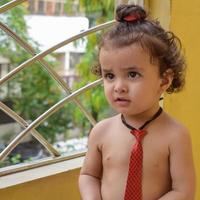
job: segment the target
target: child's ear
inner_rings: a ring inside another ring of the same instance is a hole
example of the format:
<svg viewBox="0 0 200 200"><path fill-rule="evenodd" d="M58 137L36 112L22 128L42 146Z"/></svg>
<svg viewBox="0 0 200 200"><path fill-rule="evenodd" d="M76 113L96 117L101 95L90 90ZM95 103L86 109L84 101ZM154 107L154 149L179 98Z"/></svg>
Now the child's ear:
<svg viewBox="0 0 200 200"><path fill-rule="evenodd" d="M174 73L173 73L172 69L167 69L163 74L161 78L161 84L160 84L162 92L165 92L170 86L172 82Z"/></svg>

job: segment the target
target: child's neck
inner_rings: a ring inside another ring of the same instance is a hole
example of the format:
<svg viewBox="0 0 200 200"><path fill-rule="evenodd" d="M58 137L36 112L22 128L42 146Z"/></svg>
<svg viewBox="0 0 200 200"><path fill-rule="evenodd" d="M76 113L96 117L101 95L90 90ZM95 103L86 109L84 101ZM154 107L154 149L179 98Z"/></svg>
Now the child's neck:
<svg viewBox="0 0 200 200"><path fill-rule="evenodd" d="M143 124L148 120L152 118L152 117L159 109L160 108L159 103L155 105L150 108L149 109L135 115L128 115L124 114L126 115L123 114L124 118L125 118L127 123L132 124L135 128L136 126L136 128L141 126Z"/></svg>

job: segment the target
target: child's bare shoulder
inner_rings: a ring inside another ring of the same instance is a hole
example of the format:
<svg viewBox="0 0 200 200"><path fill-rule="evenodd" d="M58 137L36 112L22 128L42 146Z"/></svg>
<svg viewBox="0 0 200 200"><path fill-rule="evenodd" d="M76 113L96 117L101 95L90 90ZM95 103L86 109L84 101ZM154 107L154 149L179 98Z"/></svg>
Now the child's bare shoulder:
<svg viewBox="0 0 200 200"><path fill-rule="evenodd" d="M111 131L108 130L112 130L112 129L116 124L119 120L119 115L115 115L115 116L107 118L104 119L98 122L92 129L90 133L90 138L94 138L93 137L96 139L99 139L106 134L107 134Z"/></svg>
<svg viewBox="0 0 200 200"><path fill-rule="evenodd" d="M107 118L104 119L100 121L92 128L92 132L96 132L94 133L97 134L101 133L101 134L108 131L110 129L117 123L119 119L119 115L117 115Z"/></svg>
<svg viewBox="0 0 200 200"><path fill-rule="evenodd" d="M168 135L169 135L172 141L177 142L179 141L180 142L183 140L190 140L190 134L188 128L182 123L170 115L168 113L164 112L161 122L161 123L163 126L164 130L166 130Z"/></svg>

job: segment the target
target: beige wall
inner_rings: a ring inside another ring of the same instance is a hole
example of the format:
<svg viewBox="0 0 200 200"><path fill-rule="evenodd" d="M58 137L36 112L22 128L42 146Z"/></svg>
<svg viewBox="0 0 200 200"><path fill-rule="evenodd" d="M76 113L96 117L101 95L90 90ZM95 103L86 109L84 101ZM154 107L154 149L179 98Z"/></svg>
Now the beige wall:
<svg viewBox="0 0 200 200"><path fill-rule="evenodd" d="M181 92L176 94L170 95L165 95L164 106L165 110L167 111L180 121L186 125L189 129L191 134L193 145L194 158L196 170L197 178L197 185L196 200L200 199L199 183L200 177L200 157L198 152L200 152L200 97L200 83L199 85L200 77L200 35L200 0L194 0L186 1L178 0L146 0L146 5L150 7L151 15L159 19L166 28L169 26L170 31L171 30L181 39L186 57L188 68L186 78L186 84L185 89Z"/></svg>
<svg viewBox="0 0 200 200"><path fill-rule="evenodd" d="M0 190L0 199L3 200L80 200L80 199L77 182L79 173L79 172L78 168L77 170L73 170L55 175L29 182L4 189Z"/></svg>

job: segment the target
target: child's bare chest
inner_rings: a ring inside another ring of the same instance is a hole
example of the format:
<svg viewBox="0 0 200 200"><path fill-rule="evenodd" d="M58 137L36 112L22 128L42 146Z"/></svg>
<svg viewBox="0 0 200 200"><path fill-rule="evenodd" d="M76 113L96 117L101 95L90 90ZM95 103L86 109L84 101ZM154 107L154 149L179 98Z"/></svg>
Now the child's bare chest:
<svg viewBox="0 0 200 200"><path fill-rule="evenodd" d="M152 134L150 135L146 135L142 142L143 150L143 180L142 185L143 189L144 199L156 199L164 193L168 191L170 186L169 157L169 152L168 148L167 139L162 137L157 136L157 134ZM102 150L103 174L102 188L102 192L106 195L111 194L106 190L109 186L109 191L112 190L114 195L112 199L117 199L116 196L120 199L124 198L123 197L127 179L129 162L132 150L136 142L134 136L130 135L123 137L119 132L119 137L115 137L118 135L110 135L105 141ZM129 134L129 132L126 133Z"/></svg>
<svg viewBox="0 0 200 200"><path fill-rule="evenodd" d="M134 136L129 133L124 133L126 134L130 134L130 135L122 137L118 137L110 136L113 138L107 138L107 140L104 144L102 151L103 166L105 170L117 169L122 170L128 171L128 167L132 150L136 142L136 140ZM162 137L163 136L157 137L155 133L150 135L146 135L142 142L143 150L143 170L146 175L154 173L158 173L158 171L167 170L169 166L168 159L169 161L169 152L168 145L165 139L164 141Z"/></svg>

